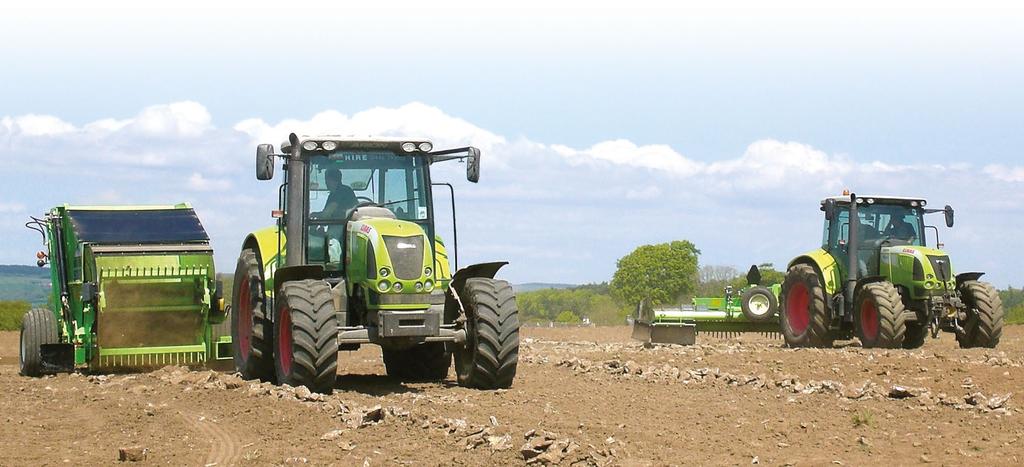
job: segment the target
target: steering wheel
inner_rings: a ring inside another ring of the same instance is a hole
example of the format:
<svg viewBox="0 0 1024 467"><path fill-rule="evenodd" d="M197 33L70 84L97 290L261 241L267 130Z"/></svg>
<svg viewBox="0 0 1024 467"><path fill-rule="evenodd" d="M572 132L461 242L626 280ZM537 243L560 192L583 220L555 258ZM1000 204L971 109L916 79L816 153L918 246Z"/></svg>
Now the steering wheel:
<svg viewBox="0 0 1024 467"><path fill-rule="evenodd" d="M372 199L368 197L362 196L357 196L356 198L359 203L356 207L362 206L364 202L365 203L376 204L376 202Z"/></svg>

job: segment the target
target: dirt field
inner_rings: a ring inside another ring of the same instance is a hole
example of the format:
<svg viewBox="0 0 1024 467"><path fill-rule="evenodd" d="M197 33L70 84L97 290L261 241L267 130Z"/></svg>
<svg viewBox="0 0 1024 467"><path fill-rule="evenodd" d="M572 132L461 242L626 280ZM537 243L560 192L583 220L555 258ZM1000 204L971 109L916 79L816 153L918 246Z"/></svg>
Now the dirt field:
<svg viewBox="0 0 1024 467"><path fill-rule="evenodd" d="M231 375L169 368L142 375L67 375L32 380L17 376L17 333L0 333L0 433L6 445L0 465L108 464L117 462L119 447L144 447L147 464L192 465L379 465L383 464L458 465L520 465L526 463L522 449L529 441L528 455L563 464L666 465L674 464L857 465L887 464L1012 465L1024 461L1024 395L1016 394L1024 381L1024 327L1008 327L999 350L958 350L949 334L917 351L867 351L851 345L827 350L788 350L778 341L751 337L732 341L700 337L701 345L690 347L658 346L649 349L630 341L628 328L524 329L518 379L510 391L484 392L455 387L453 374L444 384L401 384L385 378L377 347L340 355L342 377L334 395L327 397L241 380Z"/></svg>

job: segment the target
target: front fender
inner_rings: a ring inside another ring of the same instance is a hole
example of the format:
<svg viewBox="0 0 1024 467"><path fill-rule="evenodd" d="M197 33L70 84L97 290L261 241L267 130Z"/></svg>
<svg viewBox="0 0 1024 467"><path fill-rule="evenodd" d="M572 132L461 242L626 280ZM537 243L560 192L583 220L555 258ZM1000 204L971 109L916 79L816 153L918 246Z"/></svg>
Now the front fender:
<svg viewBox="0 0 1024 467"><path fill-rule="evenodd" d="M811 265L819 275L826 293L831 296L842 290L843 285L840 268L834 257L829 253L823 249L819 248L806 254L799 256L791 261L787 267L787 269L797 264L803 263Z"/></svg>
<svg viewBox="0 0 1024 467"><path fill-rule="evenodd" d="M490 262L471 265L460 269L453 275L448 289L448 293L445 294L445 323L452 323L465 309L461 297L466 281L471 278L493 278L502 267L508 264L508 262Z"/></svg>

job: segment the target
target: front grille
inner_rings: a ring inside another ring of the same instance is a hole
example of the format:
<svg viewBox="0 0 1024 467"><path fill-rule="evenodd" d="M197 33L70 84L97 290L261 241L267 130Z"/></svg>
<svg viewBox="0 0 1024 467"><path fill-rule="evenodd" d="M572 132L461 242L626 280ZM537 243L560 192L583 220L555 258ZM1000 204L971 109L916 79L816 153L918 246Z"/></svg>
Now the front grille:
<svg viewBox="0 0 1024 467"><path fill-rule="evenodd" d="M948 256L927 256L930 262L937 279L941 281L948 281L950 278L951 268Z"/></svg>
<svg viewBox="0 0 1024 467"><path fill-rule="evenodd" d="M424 248L423 236L404 237L388 236L384 236L384 241L395 272L396 278L404 280L413 280L421 277L424 261Z"/></svg>

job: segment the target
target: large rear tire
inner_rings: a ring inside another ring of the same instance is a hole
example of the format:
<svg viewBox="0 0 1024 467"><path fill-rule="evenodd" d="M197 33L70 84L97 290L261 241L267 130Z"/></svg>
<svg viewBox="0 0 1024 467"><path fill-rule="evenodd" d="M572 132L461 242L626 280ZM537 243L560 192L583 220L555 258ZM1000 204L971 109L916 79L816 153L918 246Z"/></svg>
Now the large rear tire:
<svg viewBox="0 0 1024 467"><path fill-rule="evenodd" d="M967 307L967 319L962 326L965 332L957 334L957 340L961 348L983 347L988 348L996 348L1001 338L1004 321L1004 309L998 293L991 284L977 281L966 281L961 286L961 294Z"/></svg>
<svg viewBox="0 0 1024 467"><path fill-rule="evenodd" d="M232 303L230 315L233 359L235 369L246 379L257 379L265 381L273 381L274 377L272 324L268 318L266 307L266 296L259 262L252 249L243 249L239 257L234 277Z"/></svg>
<svg viewBox="0 0 1024 467"><path fill-rule="evenodd" d="M398 350L392 349L382 349L383 358L388 376L404 381L416 381L423 382L444 380L447 376L452 360L452 353L446 348L444 343L435 342L420 344L410 348Z"/></svg>
<svg viewBox="0 0 1024 467"><path fill-rule="evenodd" d="M861 341L863 348L885 348L894 349L903 347L907 328L904 313L905 309L898 290L892 283L885 281L868 283L861 288L854 300L854 316L856 324L857 336Z"/></svg>
<svg viewBox="0 0 1024 467"><path fill-rule="evenodd" d="M512 385L517 369L519 344L519 327L518 312L513 289L507 281L484 278L471 278L466 281L460 296L466 308L466 322L467 340L464 347L455 352L455 366L459 385L481 389L492 389L507 388Z"/></svg>
<svg viewBox="0 0 1024 467"><path fill-rule="evenodd" d="M743 293L741 297L741 309L747 319L753 322L766 322L772 320L778 310L778 304L775 295L772 290L761 286L752 286Z"/></svg>
<svg viewBox="0 0 1024 467"><path fill-rule="evenodd" d="M813 267L807 264L796 264L789 269L783 284L781 297L783 301L780 319L781 332L787 345L791 347L827 347L832 345L832 338L829 332L830 314L826 304L825 294L821 281Z"/></svg>
<svg viewBox="0 0 1024 467"><path fill-rule="evenodd" d="M53 312L47 309L37 308L27 311L23 317L20 333L19 373L24 376L37 377L44 374L41 353L41 346L45 344L54 344L59 343L58 325L57 320Z"/></svg>
<svg viewBox="0 0 1024 467"><path fill-rule="evenodd" d="M285 283L278 292L274 325L276 342L274 362L278 384L287 384L295 387L304 386L315 392L329 394L333 391L337 377L338 335L337 319L329 284L321 280L298 280Z"/></svg>

